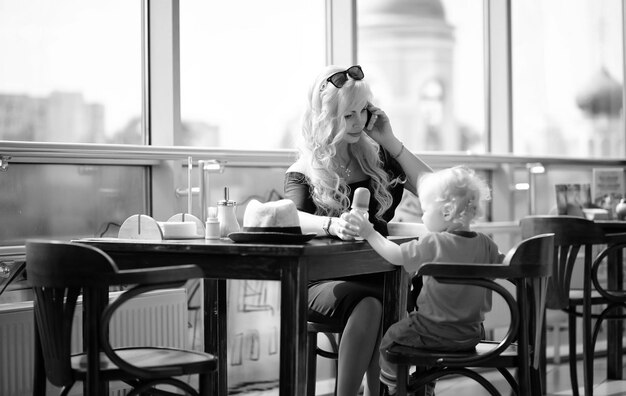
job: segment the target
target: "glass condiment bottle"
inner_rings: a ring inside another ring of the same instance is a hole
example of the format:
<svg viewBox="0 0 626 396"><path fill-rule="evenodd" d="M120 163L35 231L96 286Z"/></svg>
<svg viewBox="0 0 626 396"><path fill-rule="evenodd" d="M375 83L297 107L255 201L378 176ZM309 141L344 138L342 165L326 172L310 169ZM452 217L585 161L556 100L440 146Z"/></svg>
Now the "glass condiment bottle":
<svg viewBox="0 0 626 396"><path fill-rule="evenodd" d="M619 203L617 204L615 208L616 216L618 220L625 220L626 218L626 199L621 199Z"/></svg>
<svg viewBox="0 0 626 396"><path fill-rule="evenodd" d="M220 237L227 237L229 233L234 232L240 231L240 227L236 217L236 202L229 199L229 192L228 187L224 187L224 199L217 202L218 214L217 216L220 224Z"/></svg>

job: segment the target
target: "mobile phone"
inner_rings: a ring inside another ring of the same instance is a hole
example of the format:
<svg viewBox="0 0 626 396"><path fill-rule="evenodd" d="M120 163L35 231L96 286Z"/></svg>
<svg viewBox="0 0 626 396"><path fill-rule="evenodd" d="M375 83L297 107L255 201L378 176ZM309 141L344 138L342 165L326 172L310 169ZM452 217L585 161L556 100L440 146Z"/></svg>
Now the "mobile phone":
<svg viewBox="0 0 626 396"><path fill-rule="evenodd" d="M368 109L366 109L367 115L365 126L365 129L369 129L371 128L370 123L371 117L372 119L372 114L370 110Z"/></svg>

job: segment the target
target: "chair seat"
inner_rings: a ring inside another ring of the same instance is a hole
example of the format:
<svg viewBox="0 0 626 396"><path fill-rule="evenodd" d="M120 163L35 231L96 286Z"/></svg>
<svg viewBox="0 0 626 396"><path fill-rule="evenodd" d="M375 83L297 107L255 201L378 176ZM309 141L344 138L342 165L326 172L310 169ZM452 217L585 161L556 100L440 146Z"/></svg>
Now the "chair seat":
<svg viewBox="0 0 626 396"><path fill-rule="evenodd" d="M344 326L340 324L331 324L316 322L308 321L307 324L307 332L330 333L343 333Z"/></svg>
<svg viewBox="0 0 626 396"><path fill-rule="evenodd" d="M386 357L391 363L420 366L439 366L442 359L453 358L477 358L497 347L498 342L484 341L478 344L475 349L464 351L454 351L446 352L406 346L396 344L386 350ZM496 362L496 366L505 367L513 367L517 365L518 351L517 344L511 344L508 348L499 355L489 360L475 366L476 367L493 367ZM455 364L445 364L451 368Z"/></svg>
<svg viewBox="0 0 626 396"><path fill-rule="evenodd" d="M160 347L134 347L132 348L121 348L116 350L121 359L132 365L145 369L158 369L159 373L158 378L176 376L216 370L217 366L217 358L210 354L197 351ZM104 353L101 353L100 360L100 366L101 374L105 380L112 378L118 379L123 378L125 373L118 368ZM87 371L86 362L86 354L82 353L72 356L71 361L72 369L76 371L79 380L84 380ZM135 378L128 375L129 379Z"/></svg>

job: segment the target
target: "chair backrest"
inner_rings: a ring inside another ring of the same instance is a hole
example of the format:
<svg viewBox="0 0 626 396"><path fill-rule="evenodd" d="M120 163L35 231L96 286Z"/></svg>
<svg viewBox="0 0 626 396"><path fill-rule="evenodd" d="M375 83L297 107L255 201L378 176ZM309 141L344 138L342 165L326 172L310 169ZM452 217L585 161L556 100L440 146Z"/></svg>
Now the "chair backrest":
<svg viewBox="0 0 626 396"><path fill-rule="evenodd" d="M522 238L528 238L538 234L555 233L553 254L554 265L549 284L547 300L547 308L554 309L564 309L568 307L572 275L579 252L583 249L585 265L591 265L593 245L603 244L605 240L605 234L601 227L589 220L583 218L571 216L527 216L520 221L521 233Z"/></svg>
<svg viewBox="0 0 626 396"><path fill-rule="evenodd" d="M35 294L34 309L44 360L46 375L49 381L56 386L64 386L74 382L71 366L71 339L72 325L77 299L81 292L81 285L104 285L107 280L107 274L115 274L116 267L112 260L104 253L98 249L84 245L54 241L27 241L26 246L26 265L27 279Z"/></svg>
<svg viewBox="0 0 626 396"><path fill-rule="evenodd" d="M524 367L528 364L538 369L541 354L536 352L541 348L542 330L545 310L547 303L547 292L549 280L554 268L554 258L553 254L555 243L555 233L542 233L524 239L510 251L505 258L504 262L521 269L525 277L522 283L518 283L517 294L520 316L520 327L527 326L528 334L521 331L518 335L520 348L530 347L522 355L521 360L530 359L521 363ZM532 355L532 363L530 360Z"/></svg>
<svg viewBox="0 0 626 396"><path fill-rule="evenodd" d="M550 232L540 233L526 237L509 251L505 257L503 262L511 266L515 266L522 267L524 272L530 276L540 277L545 276L550 276L553 264L553 255L555 236Z"/></svg>

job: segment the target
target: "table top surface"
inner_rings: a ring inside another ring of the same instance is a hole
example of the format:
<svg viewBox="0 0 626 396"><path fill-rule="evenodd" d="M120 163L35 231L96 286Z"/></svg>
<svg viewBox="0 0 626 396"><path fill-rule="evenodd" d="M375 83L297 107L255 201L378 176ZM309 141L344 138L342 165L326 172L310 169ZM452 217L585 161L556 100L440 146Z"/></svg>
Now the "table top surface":
<svg viewBox="0 0 626 396"><path fill-rule="evenodd" d="M84 238L72 241L87 244L101 248L106 251L127 252L179 252L208 254L257 255L268 255L303 256L333 254L345 252L373 251L372 247L365 241L345 241L324 237L315 239L299 244L236 243L228 238L216 240L194 239L147 240L131 239L107 238ZM389 239L397 243L401 243L415 238L413 237L390 237Z"/></svg>
<svg viewBox="0 0 626 396"><path fill-rule="evenodd" d="M604 229L608 231L622 231L626 232L626 221L622 220L594 220L595 223L598 224Z"/></svg>

